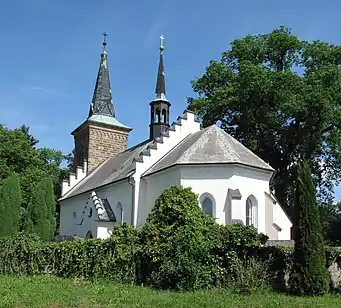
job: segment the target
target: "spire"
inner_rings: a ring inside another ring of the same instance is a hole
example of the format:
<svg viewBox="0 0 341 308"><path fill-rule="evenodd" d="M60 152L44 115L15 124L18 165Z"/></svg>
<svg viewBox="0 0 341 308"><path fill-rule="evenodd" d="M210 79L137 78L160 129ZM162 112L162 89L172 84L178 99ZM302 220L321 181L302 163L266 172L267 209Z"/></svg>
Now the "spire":
<svg viewBox="0 0 341 308"><path fill-rule="evenodd" d="M158 71L155 93L155 98L150 104L151 111L150 126L149 124L150 130L150 140L153 140L158 137L163 133L169 128L170 103L166 97L166 92L164 70L163 56L164 46L164 38L161 34L160 41L161 39L160 48L160 57Z"/></svg>
<svg viewBox="0 0 341 308"><path fill-rule="evenodd" d="M103 33L103 50L101 54L101 59L99 68L95 87L89 113L89 118L93 115L103 115L108 116L115 117L115 112L112 100L112 93L110 83L110 77L108 68L107 53L106 49L107 43L107 33Z"/></svg>
<svg viewBox="0 0 341 308"><path fill-rule="evenodd" d="M166 97L165 77L164 70L163 52L164 50L164 38L162 34L160 37L160 57L158 70L156 87L155 92L156 95L155 100L167 100Z"/></svg>

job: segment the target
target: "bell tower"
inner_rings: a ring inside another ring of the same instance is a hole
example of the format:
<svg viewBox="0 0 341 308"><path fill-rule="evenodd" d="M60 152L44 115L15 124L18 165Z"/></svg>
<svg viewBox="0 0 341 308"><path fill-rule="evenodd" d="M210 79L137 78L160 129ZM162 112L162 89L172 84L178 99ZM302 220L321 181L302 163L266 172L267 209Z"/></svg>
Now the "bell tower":
<svg viewBox="0 0 341 308"><path fill-rule="evenodd" d="M112 93L110 83L110 78L108 66L107 43L107 34L104 32L103 47L97 78L88 116L85 122L84 122L71 133L74 137L75 145L75 166L82 166L85 159L87 162L87 173L92 171L108 158L116 155L126 150L127 146L128 134L132 129L116 120L116 115L112 99Z"/></svg>
<svg viewBox="0 0 341 308"><path fill-rule="evenodd" d="M163 57L164 47L164 38L161 34L160 41L160 56L158 69L156 86L155 93L155 98L150 104L150 139L152 140L156 138L168 128L169 128L169 121L170 109L171 103L167 100L166 95L165 77L164 70L164 61Z"/></svg>

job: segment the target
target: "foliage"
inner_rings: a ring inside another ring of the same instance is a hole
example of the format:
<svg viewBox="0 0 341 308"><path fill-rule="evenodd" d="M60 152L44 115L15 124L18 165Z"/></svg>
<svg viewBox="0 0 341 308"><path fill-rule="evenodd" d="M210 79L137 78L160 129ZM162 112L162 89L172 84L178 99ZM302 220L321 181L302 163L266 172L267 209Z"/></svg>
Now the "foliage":
<svg viewBox="0 0 341 308"><path fill-rule="evenodd" d="M192 82L193 91L199 96L189 99L189 108L195 111L201 118L204 126L217 123L227 132L245 145L271 165L277 171L273 183L276 195L281 204L292 209L297 162L302 158L308 159L314 178L318 190L319 203L330 203L334 181L340 181L341 161L340 149L341 139L340 123L341 75L341 47L318 41L308 42L302 41L288 29L281 27L267 34L251 35L232 41L230 49L222 53L221 61L211 61L201 77Z"/></svg>
<svg viewBox="0 0 341 308"><path fill-rule="evenodd" d="M262 290L268 286L270 281L275 277L271 277L271 272L272 273L270 269L274 260L270 259L264 261L258 259L254 257L247 257L246 254L244 258L238 257L234 257L231 263L231 269L230 286L234 289L239 293L244 294L250 294Z"/></svg>
<svg viewBox="0 0 341 308"><path fill-rule="evenodd" d="M26 211L25 221L23 226L24 230L28 233L33 233L37 234L40 238L47 241L52 239L54 235L56 230L55 207L55 196L53 190L53 186L51 178L45 178L39 182L32 194L32 198L29 206Z"/></svg>
<svg viewBox="0 0 341 308"><path fill-rule="evenodd" d="M17 233L19 229L20 209L22 201L22 196L18 176L14 173L8 177L0 188L0 236L11 236Z"/></svg>
<svg viewBox="0 0 341 308"><path fill-rule="evenodd" d="M254 228L234 225L225 227L219 225L202 211L198 205L198 196L188 188L173 186L164 191L157 200L141 232L141 250L140 259L141 265L140 282L159 288L168 288L184 290L191 290L224 285L227 281L231 257L235 251L241 252L252 246L259 246L265 237L257 234Z"/></svg>
<svg viewBox="0 0 341 308"><path fill-rule="evenodd" d="M341 246L341 235L340 231L341 229L341 203L339 202L335 204L327 204L319 207L319 211L321 219L322 226L324 237L328 244L332 246Z"/></svg>
<svg viewBox="0 0 341 308"><path fill-rule="evenodd" d="M311 176L311 172L307 162L305 160L299 164L295 195L295 213L293 226L294 230L295 247L293 257L293 265L289 280L291 292L298 295L311 295L311 296L324 294L328 291L329 283L329 276L326 267L326 260L324 248L324 244L316 198L315 188Z"/></svg>
<svg viewBox="0 0 341 308"><path fill-rule="evenodd" d="M44 268L45 260L41 252L42 250L42 244L39 239L36 235L27 234L19 233L12 237L6 237L0 238L0 275L28 275L41 274Z"/></svg>
<svg viewBox="0 0 341 308"><path fill-rule="evenodd" d="M43 181L44 185L45 195L46 213L47 227L46 234L46 238L47 240L51 240L54 236L56 231L56 220L55 216L56 212L56 203L53 184L51 178L45 178Z"/></svg>
<svg viewBox="0 0 341 308"><path fill-rule="evenodd" d="M71 155L65 156L59 151L46 148L41 148L37 149L38 141L29 132L29 127L24 125L17 129L12 130L0 125L0 184L14 172L18 175L22 194L22 204L20 213L21 219L20 229L23 230L23 224L27 225L26 217L28 216L27 209L30 205L32 194L37 184L43 179L47 177L51 177L54 187L55 201L60 197L60 185L61 181L69 170L61 166L66 159L71 159Z"/></svg>

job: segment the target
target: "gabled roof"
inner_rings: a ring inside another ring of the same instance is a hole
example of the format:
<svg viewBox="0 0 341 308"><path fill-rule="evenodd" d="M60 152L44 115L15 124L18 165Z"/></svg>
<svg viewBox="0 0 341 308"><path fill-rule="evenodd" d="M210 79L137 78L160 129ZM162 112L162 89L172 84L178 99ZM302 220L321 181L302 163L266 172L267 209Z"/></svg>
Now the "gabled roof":
<svg viewBox="0 0 341 308"><path fill-rule="evenodd" d="M270 171L276 171L269 165L231 136L214 124L198 132L189 135L167 154L142 175L144 176L149 175L178 164L238 164ZM115 156L108 159L93 171L60 199L63 200L89 191L127 178L135 172L135 167L134 160L138 160L142 152L148 151L148 147L157 141L145 140L139 144Z"/></svg>
<svg viewBox="0 0 341 308"><path fill-rule="evenodd" d="M174 165L185 164L220 164L224 163L229 164L238 164L271 171L275 171L272 167L223 130L216 125L212 125L196 133L191 134L187 137L165 156L148 170L143 176L149 175Z"/></svg>
<svg viewBox="0 0 341 308"><path fill-rule="evenodd" d="M104 221L108 221L117 222L116 217L107 198L103 198L105 199L101 199L101 203L103 207L103 213L98 215L99 220Z"/></svg>
<svg viewBox="0 0 341 308"><path fill-rule="evenodd" d="M119 154L115 156L108 159L94 170L73 188L63 196L60 200L63 200L72 197L108 184L122 180L130 176L134 171L134 164L133 160L140 155L140 152L148 146L152 141L146 140L139 144L134 146Z"/></svg>

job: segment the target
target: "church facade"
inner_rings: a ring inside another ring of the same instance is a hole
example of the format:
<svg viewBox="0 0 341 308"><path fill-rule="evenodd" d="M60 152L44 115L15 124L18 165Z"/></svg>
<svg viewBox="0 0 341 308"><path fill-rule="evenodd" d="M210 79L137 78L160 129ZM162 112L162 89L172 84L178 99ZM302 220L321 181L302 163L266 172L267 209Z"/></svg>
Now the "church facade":
<svg viewBox="0 0 341 308"><path fill-rule="evenodd" d="M180 185L191 188L199 197L198 204L206 214L215 218L217 222L224 225L240 223L254 226L261 232L268 235L271 240L291 240L291 222L269 187L269 183L275 172L273 168L216 125L203 128L192 112L186 111L170 126L170 111L171 105L166 96L163 55L164 51L163 39L161 36L160 55L155 97L150 103L150 134L147 139L128 149L127 142L129 133L132 129L118 121L113 107L105 39L97 79L88 119L72 132L75 142L75 162L78 166L75 173L62 183L62 196L60 200L60 235L73 235L84 238L107 238L111 233L114 224L126 222L137 227L142 227L154 204L156 198L169 186Z"/></svg>

